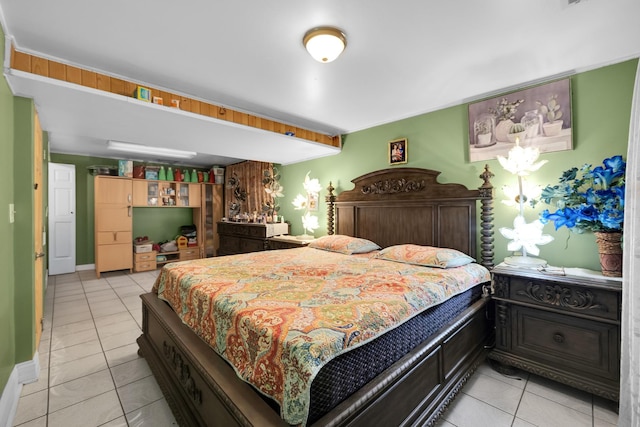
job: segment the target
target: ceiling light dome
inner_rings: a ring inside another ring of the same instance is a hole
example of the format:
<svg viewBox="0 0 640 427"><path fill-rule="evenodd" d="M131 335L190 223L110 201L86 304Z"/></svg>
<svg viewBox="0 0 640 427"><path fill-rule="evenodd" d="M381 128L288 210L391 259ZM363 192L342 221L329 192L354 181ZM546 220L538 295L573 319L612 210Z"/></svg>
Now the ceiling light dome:
<svg viewBox="0 0 640 427"><path fill-rule="evenodd" d="M310 30L306 33L303 39L303 44L311 56L316 60L323 63L331 62L337 58L346 47L346 37L342 31L332 27L318 27Z"/></svg>

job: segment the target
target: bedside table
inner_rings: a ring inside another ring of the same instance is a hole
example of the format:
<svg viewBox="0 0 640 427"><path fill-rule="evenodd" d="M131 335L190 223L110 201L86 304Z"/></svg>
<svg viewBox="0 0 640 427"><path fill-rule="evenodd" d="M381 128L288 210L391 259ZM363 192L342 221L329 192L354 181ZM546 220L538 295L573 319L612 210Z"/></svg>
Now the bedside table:
<svg viewBox="0 0 640 427"><path fill-rule="evenodd" d="M268 240L268 246L270 250L287 249L302 247L306 246L313 240L305 240L297 239L296 236L283 235L281 236L270 237Z"/></svg>
<svg viewBox="0 0 640 427"><path fill-rule="evenodd" d="M622 292L621 282L613 280L575 276L564 276L542 273L535 270L520 269L499 265L492 272L496 341L495 347L488 357L504 365L516 367L615 401L619 400L620 348L620 331Z"/></svg>

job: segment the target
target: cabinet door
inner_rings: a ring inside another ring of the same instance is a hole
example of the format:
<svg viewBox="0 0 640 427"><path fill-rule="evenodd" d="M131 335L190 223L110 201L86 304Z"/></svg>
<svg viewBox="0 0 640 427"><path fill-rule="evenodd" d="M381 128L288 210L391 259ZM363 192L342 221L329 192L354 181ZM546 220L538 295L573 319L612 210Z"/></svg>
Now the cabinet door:
<svg viewBox="0 0 640 427"><path fill-rule="evenodd" d="M94 189L96 204L119 204L130 205L133 203L132 184L132 180L129 178L122 178L102 176L96 176L95 181L95 187Z"/></svg>
<svg viewBox="0 0 640 427"><path fill-rule="evenodd" d="M148 206L148 201L147 197L148 191L147 192L148 185L146 181L142 180L133 180L133 206Z"/></svg>
<svg viewBox="0 0 640 427"><path fill-rule="evenodd" d="M130 207L121 205L99 205L95 207L100 211L96 212L95 223L95 228L96 232L107 231L132 231L132 219L131 214L132 210Z"/></svg>
<svg viewBox="0 0 640 427"><path fill-rule="evenodd" d="M193 207L200 207L201 193L201 184L189 184L189 192L190 206Z"/></svg>
<svg viewBox="0 0 640 427"><path fill-rule="evenodd" d="M223 208L222 197L222 186L209 183L204 183L201 188L200 209L201 218L200 223L201 224L199 238L203 243L204 256L207 257L217 256L220 244L216 224L221 221Z"/></svg>
<svg viewBox="0 0 640 427"><path fill-rule="evenodd" d="M200 205L201 189L200 191L201 184L197 183L182 183L178 185L178 196L177 205L185 207L199 207Z"/></svg>
<svg viewBox="0 0 640 427"><path fill-rule="evenodd" d="M133 265L132 248L131 241L125 244L99 245L97 247L96 262L98 271L108 271L126 269L131 269Z"/></svg>

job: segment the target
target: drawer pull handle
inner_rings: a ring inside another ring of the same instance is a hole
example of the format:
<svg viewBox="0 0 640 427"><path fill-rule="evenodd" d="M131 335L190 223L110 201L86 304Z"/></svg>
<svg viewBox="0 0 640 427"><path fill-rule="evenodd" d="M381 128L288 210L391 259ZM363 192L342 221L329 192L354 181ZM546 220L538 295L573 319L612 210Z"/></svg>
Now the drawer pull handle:
<svg viewBox="0 0 640 427"><path fill-rule="evenodd" d="M553 340L558 343L563 343L564 341L564 336L560 333L555 333L553 336Z"/></svg>

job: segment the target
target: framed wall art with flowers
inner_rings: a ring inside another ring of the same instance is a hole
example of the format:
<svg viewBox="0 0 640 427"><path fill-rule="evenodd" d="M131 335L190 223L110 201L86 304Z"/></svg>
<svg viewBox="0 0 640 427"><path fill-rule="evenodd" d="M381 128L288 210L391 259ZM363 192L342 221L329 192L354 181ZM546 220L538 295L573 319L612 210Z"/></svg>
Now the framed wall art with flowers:
<svg viewBox="0 0 640 427"><path fill-rule="evenodd" d="M523 146L537 147L540 153L573 149L570 78L561 80L522 90L509 93L481 101L469 104L469 158L470 162L492 159L499 155L504 156L517 143Z"/></svg>

